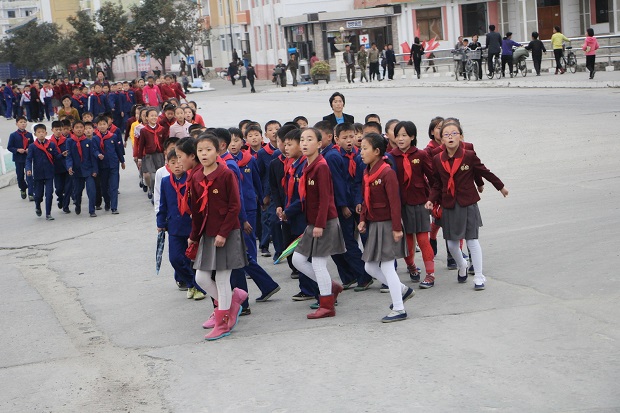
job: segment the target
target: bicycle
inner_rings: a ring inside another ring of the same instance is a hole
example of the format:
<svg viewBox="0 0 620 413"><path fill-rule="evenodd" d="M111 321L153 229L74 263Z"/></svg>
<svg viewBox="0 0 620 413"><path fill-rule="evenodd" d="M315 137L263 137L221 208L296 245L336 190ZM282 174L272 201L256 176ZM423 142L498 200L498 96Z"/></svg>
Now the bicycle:
<svg viewBox="0 0 620 413"><path fill-rule="evenodd" d="M456 80L459 81L459 75L463 74L465 75L465 79L470 80L473 78L478 81L478 63L476 60L480 59L481 54L481 50L474 50L466 49L464 50L452 50L453 58L455 63L454 67Z"/></svg>
<svg viewBox="0 0 620 413"><path fill-rule="evenodd" d="M515 48L514 46L513 51L513 55L514 75L516 76L520 71L523 77L527 76L527 71L526 58L529 57L529 52L523 47Z"/></svg>
<svg viewBox="0 0 620 413"><path fill-rule="evenodd" d="M572 50L572 46L565 46L563 43L562 60L563 64L566 69L571 71L571 73L576 73L577 67L577 61L575 53ZM565 50L569 51L567 55L565 55Z"/></svg>
<svg viewBox="0 0 620 413"><path fill-rule="evenodd" d="M216 78L217 76L215 70L209 68L205 68L204 71L204 77L203 75L204 80L211 80Z"/></svg>
<svg viewBox="0 0 620 413"><path fill-rule="evenodd" d="M496 54L493 59L493 72L488 71L488 59L486 58L484 59L486 64L487 64L486 72L487 78L491 79L495 76L499 79L501 76L501 61L500 56Z"/></svg>

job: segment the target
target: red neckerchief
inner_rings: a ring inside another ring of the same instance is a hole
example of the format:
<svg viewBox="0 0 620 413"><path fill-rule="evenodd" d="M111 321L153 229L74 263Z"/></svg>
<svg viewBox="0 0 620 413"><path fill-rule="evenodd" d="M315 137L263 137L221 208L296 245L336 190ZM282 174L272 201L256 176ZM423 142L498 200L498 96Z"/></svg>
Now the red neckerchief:
<svg viewBox="0 0 620 413"><path fill-rule="evenodd" d="M461 156L457 158L455 153L454 159L452 167L450 167L449 158L446 160L441 160L442 165L445 171L449 173L448 185L447 187L448 191L454 198L455 192L455 187L454 176L456 172L459 168L461 164L464 157L464 152L461 148ZM446 153L447 156L447 150Z"/></svg>
<svg viewBox="0 0 620 413"><path fill-rule="evenodd" d="M289 206L293 197L295 178L296 167L294 165L297 160L288 159L290 162L287 168L285 176L283 179L286 183L283 185L286 190L288 200L286 206L287 207ZM306 157L302 155L299 160L297 167L305 161Z"/></svg>
<svg viewBox="0 0 620 413"><path fill-rule="evenodd" d="M125 91L122 91L124 92L120 92L123 93L125 95L126 99L127 102L131 102L131 100L129 96L129 93Z"/></svg>
<svg viewBox="0 0 620 413"><path fill-rule="evenodd" d="M66 142L66 137L63 135L60 136L60 138L56 138L53 134L51 138L52 139L57 147L59 153L62 153L60 146Z"/></svg>
<svg viewBox="0 0 620 413"><path fill-rule="evenodd" d="M267 153L271 156L272 156L275 150L274 146L273 148L270 142L269 144L268 144L264 146L263 147L266 153Z"/></svg>
<svg viewBox="0 0 620 413"><path fill-rule="evenodd" d="M113 124L112 123L109 127L108 131L114 134L115 134L118 129L119 128L115 125Z"/></svg>
<svg viewBox="0 0 620 413"><path fill-rule="evenodd" d="M73 135L71 135L71 139L76 143L81 162L83 159L83 155L82 151L81 142L87 139L85 135L82 135L82 136L78 138L77 136Z"/></svg>
<svg viewBox="0 0 620 413"><path fill-rule="evenodd" d="M235 159L237 163L240 168L244 168L251 160L253 158L251 154L247 151L242 151L241 154L242 154L242 158L237 160L238 159ZM245 179L244 178L244 173L241 173L241 180Z"/></svg>
<svg viewBox="0 0 620 413"><path fill-rule="evenodd" d="M23 149L27 149L29 145L29 139L27 135L28 133L29 132L17 130L17 133L22 136L22 139Z"/></svg>
<svg viewBox="0 0 620 413"><path fill-rule="evenodd" d="M31 96L30 92L23 92L23 94L29 101L31 97Z"/></svg>
<svg viewBox="0 0 620 413"><path fill-rule="evenodd" d="M52 153L48 150L50 143L49 139L44 143L42 145L38 139L34 141L34 145L45 153L48 159L52 165L54 165L54 161Z"/></svg>
<svg viewBox="0 0 620 413"><path fill-rule="evenodd" d="M182 217L185 213L189 213L189 207L186 200L185 194L187 191L187 179L185 183L177 182L174 175L170 169L168 165L166 165L166 169L169 173L170 182L172 186L176 193L177 205L179 212ZM185 193L182 193L182 188L186 189Z"/></svg>
<svg viewBox="0 0 620 413"><path fill-rule="evenodd" d="M302 208L305 209L304 204L305 206L305 200L307 192L306 181L307 179L306 174L307 170L311 165L309 162L305 167L302 175L299 181L298 190L300 198L302 202ZM320 155L316 161L319 164L323 164L327 165L326 160Z"/></svg>
<svg viewBox="0 0 620 413"><path fill-rule="evenodd" d="M203 180L199 183L202 188L203 188L203 192L198 201L202 201L199 211L201 212L205 211L206 208L208 204L208 195L209 189L212 185L214 181L209 181L206 176L205 176ZM205 183L206 180L209 183Z"/></svg>
<svg viewBox="0 0 620 413"><path fill-rule="evenodd" d="M105 153L105 147L104 149L105 140L111 139L114 135L110 130L107 131L105 135L102 136L101 132L99 130L95 130L95 134L100 138L100 147L101 151Z"/></svg>
<svg viewBox="0 0 620 413"><path fill-rule="evenodd" d="M354 150L349 151L351 152L344 151L344 156L349 159L348 172L351 177L355 177L356 173L357 165L355 161L356 154Z"/></svg>
<svg viewBox="0 0 620 413"><path fill-rule="evenodd" d="M103 104L101 103L100 94L96 93L92 93L91 96L95 96L97 99L99 105Z"/></svg>
<svg viewBox="0 0 620 413"><path fill-rule="evenodd" d="M385 169L391 167L386 163L382 160L377 163L380 163L376 171L371 175L370 172L370 168L367 168L364 174L364 201L366 205L367 210L370 211L370 183L376 181L378 177Z"/></svg>
<svg viewBox="0 0 620 413"><path fill-rule="evenodd" d="M284 165L286 162L287 158L282 154L281 154L276 158L279 159Z"/></svg>
<svg viewBox="0 0 620 413"><path fill-rule="evenodd" d="M404 181L405 188L409 187L412 181L412 170L411 163L409 159L409 155L415 153L417 149L412 145L405 153L399 149L400 154L398 153L394 154L397 156L402 155L403 158L402 165L403 163Z"/></svg>
<svg viewBox="0 0 620 413"><path fill-rule="evenodd" d="M226 165L226 161L230 160L234 160L233 156L228 152L222 157L223 156L218 156L218 163L223 164L221 165Z"/></svg>
<svg viewBox="0 0 620 413"><path fill-rule="evenodd" d="M153 133L153 136L154 142L156 146L156 151L159 153L163 153L163 149L159 140L158 135L158 133L162 132L163 127L157 123L155 128L151 127L148 123L144 125L144 128Z"/></svg>

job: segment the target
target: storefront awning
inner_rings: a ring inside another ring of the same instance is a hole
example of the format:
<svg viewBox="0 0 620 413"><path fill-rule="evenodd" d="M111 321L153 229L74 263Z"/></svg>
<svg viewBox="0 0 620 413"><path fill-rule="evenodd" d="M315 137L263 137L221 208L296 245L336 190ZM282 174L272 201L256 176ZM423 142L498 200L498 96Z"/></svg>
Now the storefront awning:
<svg viewBox="0 0 620 413"><path fill-rule="evenodd" d="M324 12L305 14L304 15L288 17L279 19L279 24L284 27L301 25L311 23L348 20L364 19L388 16L392 16L400 13L400 5L397 10L392 6L384 6L386 7L381 7L366 9L359 9L337 12Z"/></svg>

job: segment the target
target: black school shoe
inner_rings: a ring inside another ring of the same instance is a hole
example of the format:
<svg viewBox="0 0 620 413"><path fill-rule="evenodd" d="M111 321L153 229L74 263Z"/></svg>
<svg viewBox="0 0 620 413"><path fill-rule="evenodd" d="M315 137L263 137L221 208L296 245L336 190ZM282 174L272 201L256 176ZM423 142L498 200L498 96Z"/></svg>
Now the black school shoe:
<svg viewBox="0 0 620 413"><path fill-rule="evenodd" d="M38 207L35 211L37 216L40 217L42 216L42 210L39 208Z"/></svg>
<svg viewBox="0 0 620 413"><path fill-rule="evenodd" d="M26 199L27 195L26 191L20 191L21 200L22 199Z"/></svg>
<svg viewBox="0 0 620 413"><path fill-rule="evenodd" d="M434 253L435 257L437 254L437 239L430 239L430 244Z"/></svg>
<svg viewBox="0 0 620 413"><path fill-rule="evenodd" d="M75 211L76 215L80 215L81 211L81 207L80 205L76 205L75 207Z"/></svg>
<svg viewBox="0 0 620 413"><path fill-rule="evenodd" d="M67 207L62 209L63 213L68 214L72 213L71 212L71 210Z"/></svg>
<svg viewBox="0 0 620 413"><path fill-rule="evenodd" d="M46 220L48 221L52 221L54 220L53 216L50 215L46 215Z"/></svg>
<svg viewBox="0 0 620 413"><path fill-rule="evenodd" d="M243 308L240 314L238 315L242 316L246 316L251 314L251 310L248 306L248 308Z"/></svg>
<svg viewBox="0 0 620 413"><path fill-rule="evenodd" d="M90 217L92 218L93 217L97 217L96 213L90 213Z"/></svg>

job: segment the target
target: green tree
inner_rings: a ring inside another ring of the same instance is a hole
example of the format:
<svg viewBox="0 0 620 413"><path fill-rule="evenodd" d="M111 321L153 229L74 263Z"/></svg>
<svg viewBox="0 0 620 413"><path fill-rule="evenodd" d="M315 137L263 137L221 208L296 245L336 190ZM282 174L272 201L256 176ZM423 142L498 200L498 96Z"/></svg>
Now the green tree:
<svg viewBox="0 0 620 413"><path fill-rule="evenodd" d="M61 51L58 46L62 38L60 34L58 26L54 23L39 23L33 20L23 26L13 30L8 37L3 40L0 44L0 61L5 61L13 63L17 67L27 69L31 71L42 70L48 70L52 68L61 60L58 55Z"/></svg>
<svg viewBox="0 0 620 413"><path fill-rule="evenodd" d="M193 53L194 46L203 34L203 30L198 21L196 3L190 0L144 0L141 4L130 7L133 17L131 27L132 39L141 49L150 53L152 57L160 63L162 70L165 74L165 59L176 51L187 57Z"/></svg>
<svg viewBox="0 0 620 413"><path fill-rule="evenodd" d="M132 42L128 32L128 17L122 5L117 5L108 1L103 4L92 18L86 11L78 11L75 16L71 16L67 20L75 31L71 36L78 48L80 56L92 58L94 65L105 63L108 68L112 67L113 62L117 56L133 48ZM114 79L110 68L108 75L109 79Z"/></svg>

